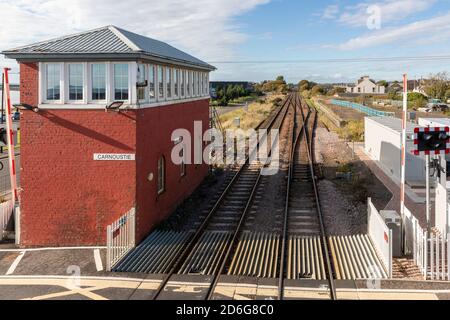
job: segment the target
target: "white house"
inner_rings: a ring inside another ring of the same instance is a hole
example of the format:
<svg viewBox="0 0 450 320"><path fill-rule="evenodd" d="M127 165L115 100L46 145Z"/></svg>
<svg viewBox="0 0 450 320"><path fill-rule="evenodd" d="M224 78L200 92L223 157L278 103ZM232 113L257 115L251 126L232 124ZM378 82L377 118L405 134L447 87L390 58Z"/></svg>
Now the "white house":
<svg viewBox="0 0 450 320"><path fill-rule="evenodd" d="M346 92L349 93L373 94L384 94L385 92L385 87L383 86L377 85L375 81L369 78L371 77L368 76L363 76L354 84L356 85L350 85L346 87Z"/></svg>

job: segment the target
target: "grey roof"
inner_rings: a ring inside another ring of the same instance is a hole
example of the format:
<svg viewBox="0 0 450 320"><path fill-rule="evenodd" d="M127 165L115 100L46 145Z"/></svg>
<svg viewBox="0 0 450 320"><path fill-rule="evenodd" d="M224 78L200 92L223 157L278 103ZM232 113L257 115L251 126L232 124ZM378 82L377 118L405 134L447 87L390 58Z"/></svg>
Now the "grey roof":
<svg viewBox="0 0 450 320"><path fill-rule="evenodd" d="M163 42L112 26L105 27L80 33L33 44L3 51L2 54L10 58L23 59L31 59L36 58L43 59L50 57L70 57L70 58L93 55L105 55L112 56L117 55L123 58L124 56L143 57L151 57L163 59L204 68L214 70L214 67L190 55Z"/></svg>

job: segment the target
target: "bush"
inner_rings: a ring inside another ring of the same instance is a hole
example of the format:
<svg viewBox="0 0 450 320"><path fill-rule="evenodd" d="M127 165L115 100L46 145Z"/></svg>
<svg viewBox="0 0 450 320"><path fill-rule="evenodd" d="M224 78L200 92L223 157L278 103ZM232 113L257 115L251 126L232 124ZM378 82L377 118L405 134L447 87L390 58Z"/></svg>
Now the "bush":
<svg viewBox="0 0 450 320"><path fill-rule="evenodd" d="M349 121L345 127L341 128L339 128L338 133L341 138L344 139L357 142L362 142L364 137L364 123L361 119L360 121L355 120L353 121Z"/></svg>

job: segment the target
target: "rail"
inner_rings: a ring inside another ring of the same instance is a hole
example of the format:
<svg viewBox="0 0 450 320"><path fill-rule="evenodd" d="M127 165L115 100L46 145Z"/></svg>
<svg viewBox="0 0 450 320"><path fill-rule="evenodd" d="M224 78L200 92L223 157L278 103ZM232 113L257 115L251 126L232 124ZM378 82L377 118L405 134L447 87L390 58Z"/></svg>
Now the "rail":
<svg viewBox="0 0 450 320"><path fill-rule="evenodd" d="M250 156L246 156L245 164L241 166L237 172L222 193L199 227L197 229L193 235L189 237L187 244L179 256L172 265L168 272L164 277L158 288L155 292L152 298L153 300L157 299L167 284L170 278L174 275L177 270L181 268L183 264L193 249L208 225L211 219L220 206L232 187L249 163ZM222 270L223 260L222 256L221 267L219 271L214 274L212 284L210 287L206 296L208 300L211 298L217 283L218 276ZM272 127L281 112L289 101L290 97L287 97L282 107L281 107L275 112L275 116L269 121L268 130ZM259 176L258 176L243 214L248 210L249 204L253 196L254 190L259 180ZM227 256L229 256L230 244L236 240L236 230L233 237L230 242L227 243ZM268 120L266 119L259 124L256 129L258 129ZM240 228L241 223L239 223L237 228Z"/></svg>
<svg viewBox="0 0 450 320"><path fill-rule="evenodd" d="M302 122L304 129L307 148L307 153L310 171L311 173L315 199L319 222L320 231L322 242L322 252L325 263L327 277L329 284L330 296L332 300L337 300L336 289L333 274L333 266L330 258L330 254L324 221L321 207L320 198L318 190L314 166L315 159L313 150L314 144L314 133L317 126L317 110L313 111L314 116L311 133L309 132L308 123L309 117L312 111L308 105L300 98L300 107ZM306 118L303 111L303 104L308 108L308 115Z"/></svg>

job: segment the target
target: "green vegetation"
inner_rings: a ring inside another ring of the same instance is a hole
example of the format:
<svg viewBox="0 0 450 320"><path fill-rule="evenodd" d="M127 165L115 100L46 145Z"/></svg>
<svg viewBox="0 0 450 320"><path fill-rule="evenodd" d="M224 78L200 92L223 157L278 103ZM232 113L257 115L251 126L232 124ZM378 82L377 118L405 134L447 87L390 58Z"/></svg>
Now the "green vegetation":
<svg viewBox="0 0 450 320"><path fill-rule="evenodd" d="M288 91L288 86L283 76L279 76L274 80L268 81L264 81L259 84L255 85L255 90L261 92L269 92L273 93L286 94Z"/></svg>
<svg viewBox="0 0 450 320"><path fill-rule="evenodd" d="M267 118L272 110L278 106L280 106L283 100L283 96L279 95L274 95L262 100L262 99L250 104L247 109L243 108L224 114L220 116L220 120L224 129L238 129L234 121L236 117L240 119L240 129L246 130L251 128L255 128L260 122Z"/></svg>
<svg viewBox="0 0 450 320"><path fill-rule="evenodd" d="M239 103L245 103L246 101L250 101L254 99L254 97L250 96L250 92L244 89L243 85L229 85L225 87L219 87L217 90L217 98L212 101L212 105L227 106L230 102Z"/></svg>
<svg viewBox="0 0 450 320"><path fill-rule="evenodd" d="M337 132L341 139L343 139L356 142L360 142L364 141L364 121L362 120L354 120L347 122L347 123L344 127L340 128L337 129Z"/></svg>
<svg viewBox="0 0 450 320"><path fill-rule="evenodd" d="M450 89L450 80L448 75L445 71L440 73L430 75L428 79L424 81L423 89L427 95L431 98L445 100L448 96Z"/></svg>

